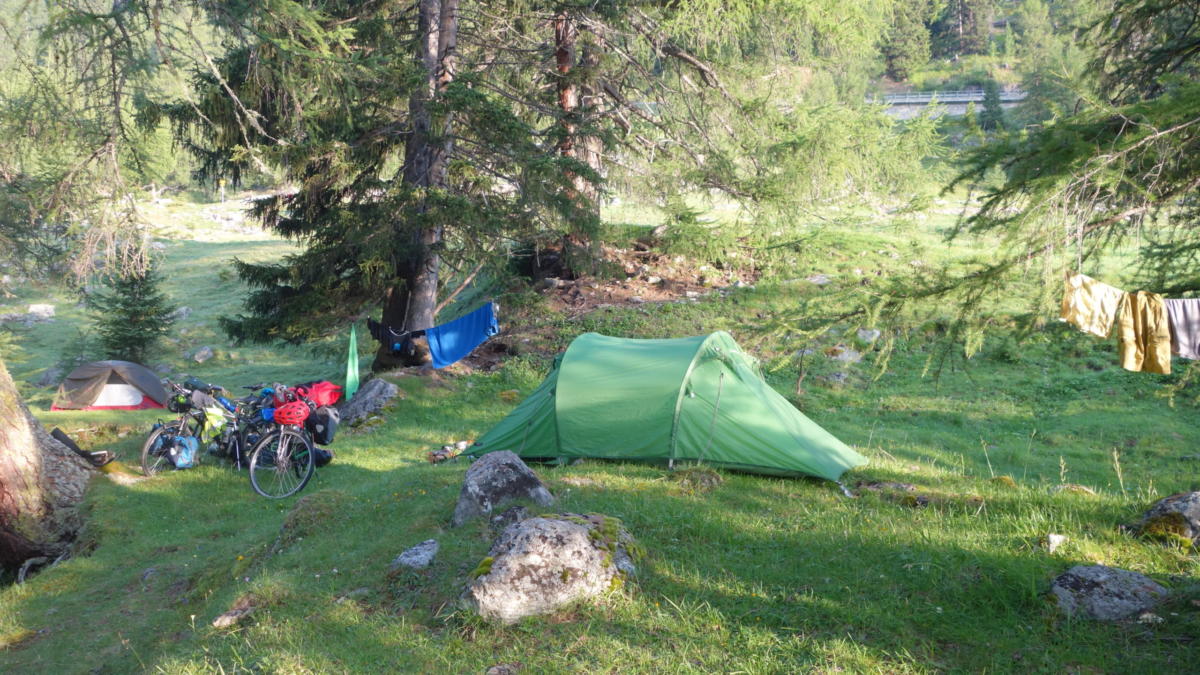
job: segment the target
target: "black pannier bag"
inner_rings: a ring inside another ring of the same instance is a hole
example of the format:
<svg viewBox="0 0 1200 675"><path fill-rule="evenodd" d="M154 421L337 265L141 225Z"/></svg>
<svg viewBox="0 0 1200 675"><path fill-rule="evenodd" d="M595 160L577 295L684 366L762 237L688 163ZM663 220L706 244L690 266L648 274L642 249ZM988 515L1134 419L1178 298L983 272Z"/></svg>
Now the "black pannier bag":
<svg viewBox="0 0 1200 675"><path fill-rule="evenodd" d="M329 406L321 406L314 410L305 421L306 428L317 445L328 445L333 442L340 419L337 409Z"/></svg>

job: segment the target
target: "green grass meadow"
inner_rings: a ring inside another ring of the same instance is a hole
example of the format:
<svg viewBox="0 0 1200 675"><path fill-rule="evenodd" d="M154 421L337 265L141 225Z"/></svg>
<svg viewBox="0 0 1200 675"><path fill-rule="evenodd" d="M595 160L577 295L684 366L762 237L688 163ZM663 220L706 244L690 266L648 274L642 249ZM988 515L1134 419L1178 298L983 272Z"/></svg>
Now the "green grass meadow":
<svg viewBox="0 0 1200 675"><path fill-rule="evenodd" d="M900 335L887 371L878 377L870 358L849 367L814 356L797 391L798 364L778 358L801 347L760 329L778 313L879 270L987 251L988 241L947 247L940 238L955 216L932 213L904 219L868 215L848 226L831 225L753 286L673 304L602 308L574 319L548 311L532 294L517 298L501 325L523 349L493 373L393 376L403 394L377 422L340 434L334 462L318 472L298 498L270 502L252 493L245 473L214 462L127 485L97 477L89 493L82 553L0 592L0 673L195 673L482 672L496 664L514 664L527 673L1053 672L1158 673L1194 671L1200 630L1200 560L1193 550L1138 539L1120 530L1159 497L1200 487L1200 432L1195 405L1182 396L1169 406L1164 387L1182 377L1128 373L1116 366L1115 343L1086 337L1055 321L1023 340L999 327L971 360L953 359L936 379L926 369L938 345L918 333ZM830 482L723 473L724 482L708 492L692 490L664 467L596 462L535 468L559 501L550 511L595 512L620 518L645 550L635 582L600 600L506 627L487 624L458 608L458 598L492 541L485 522L448 527L467 462L427 463L424 453L451 441L477 438L513 408L502 391L532 392L558 350L584 330L631 337L681 336L725 329L769 364L768 379L813 419L871 460L842 481L896 481L915 484L924 506L907 493L862 491L852 500ZM287 246L259 235L205 232L204 214L180 205L162 232L171 295L194 310L161 360L173 369L231 386L261 380L341 379L336 340L318 350L229 346L216 317L237 311L240 288L223 270L232 255L265 260ZM57 301L59 319L17 335L23 357L9 366L42 422L76 433L84 447L113 449L132 468L154 413L50 413L50 391L27 384L58 359L84 312L57 291L32 289L0 310L15 311L22 302ZM1051 578L1074 565L1098 563L1140 571L1176 591L1156 623L1102 623L1065 617L1047 594ZM431 568L388 575L389 562L403 550L431 537L442 546ZM246 599L260 608L233 629L212 628L212 619ZM199 366L184 356L201 344L212 344L218 357ZM825 289L802 280L815 271L835 276ZM1050 532L1069 539L1052 554L1042 542ZM844 385L825 379L834 369L849 373ZM853 330L827 338L853 344ZM1055 490L1064 483L1094 491Z"/></svg>

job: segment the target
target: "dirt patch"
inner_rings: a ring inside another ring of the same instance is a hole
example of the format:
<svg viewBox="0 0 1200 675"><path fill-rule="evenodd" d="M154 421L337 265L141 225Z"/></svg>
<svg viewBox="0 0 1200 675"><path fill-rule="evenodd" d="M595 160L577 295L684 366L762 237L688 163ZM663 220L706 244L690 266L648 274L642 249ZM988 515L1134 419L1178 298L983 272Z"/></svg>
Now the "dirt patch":
<svg viewBox="0 0 1200 675"><path fill-rule="evenodd" d="M697 302L709 295L726 293L731 289L749 287L757 281L759 274L754 270L724 269L693 261L681 255L670 256L640 243L628 248L602 246L597 269L608 270L608 276L573 271L564 278L553 276L539 278L534 284L536 291L546 298L548 308L572 320L598 310L680 302ZM536 327L508 328L486 342L465 358L442 371L453 376L493 371L511 356L523 353L535 353L550 357L558 351L556 327ZM518 324L510 317L501 317L501 326Z"/></svg>
<svg viewBox="0 0 1200 675"><path fill-rule="evenodd" d="M694 300L723 288L747 286L756 282L757 272L732 269L720 269L708 264L698 264L681 255L670 256L654 250L642 243L629 248L602 246L601 259L608 268L624 273L625 278L606 279L585 275L569 280L548 277L539 282L540 289L549 299L551 308L576 317L607 306L621 306Z"/></svg>

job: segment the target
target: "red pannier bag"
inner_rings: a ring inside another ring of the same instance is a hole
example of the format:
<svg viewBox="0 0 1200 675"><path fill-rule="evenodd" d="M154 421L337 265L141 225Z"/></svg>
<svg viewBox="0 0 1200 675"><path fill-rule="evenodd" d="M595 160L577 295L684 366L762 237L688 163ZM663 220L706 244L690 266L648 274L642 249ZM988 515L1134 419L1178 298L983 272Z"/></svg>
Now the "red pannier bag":
<svg viewBox="0 0 1200 675"><path fill-rule="evenodd" d="M317 381L295 386L295 390L299 395L311 401L317 406L333 406L340 400L342 393L342 387L331 382L327 381Z"/></svg>

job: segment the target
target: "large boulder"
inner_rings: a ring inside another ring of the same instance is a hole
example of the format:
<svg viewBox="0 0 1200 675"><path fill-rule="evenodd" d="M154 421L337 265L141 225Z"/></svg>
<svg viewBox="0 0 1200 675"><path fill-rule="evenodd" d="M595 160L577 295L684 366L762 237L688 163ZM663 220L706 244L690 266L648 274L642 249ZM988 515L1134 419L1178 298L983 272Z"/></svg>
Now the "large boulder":
<svg viewBox="0 0 1200 675"><path fill-rule="evenodd" d="M1143 516L1134 529L1143 536L1156 539L1195 546L1200 544L1200 491L1172 495L1156 502Z"/></svg>
<svg viewBox="0 0 1200 675"><path fill-rule="evenodd" d="M1051 588L1052 592L1057 598L1059 607L1068 614L1101 620L1114 621L1130 618L1153 608L1169 592L1165 588L1142 574L1101 565L1085 566L1076 566L1054 579Z"/></svg>
<svg viewBox="0 0 1200 675"><path fill-rule="evenodd" d="M546 614L572 602L605 594L620 587L636 572L631 555L636 546L618 519L597 515L566 515L530 518L511 525L497 539L475 573L476 577L469 585L463 597L464 604L485 619L510 624L524 617Z"/></svg>
<svg viewBox="0 0 1200 675"><path fill-rule="evenodd" d="M515 454L510 451L499 451L486 454L471 465L466 474L451 524L456 527L473 518L491 513L497 507L505 503L525 499L543 506L549 506L555 501L553 496L533 471Z"/></svg>
<svg viewBox="0 0 1200 675"><path fill-rule="evenodd" d="M341 418L341 423L350 426L356 425L365 419L371 414L380 410L393 398L399 395L399 388L394 384L380 378L373 378L364 383L351 399L342 403L338 408Z"/></svg>

